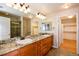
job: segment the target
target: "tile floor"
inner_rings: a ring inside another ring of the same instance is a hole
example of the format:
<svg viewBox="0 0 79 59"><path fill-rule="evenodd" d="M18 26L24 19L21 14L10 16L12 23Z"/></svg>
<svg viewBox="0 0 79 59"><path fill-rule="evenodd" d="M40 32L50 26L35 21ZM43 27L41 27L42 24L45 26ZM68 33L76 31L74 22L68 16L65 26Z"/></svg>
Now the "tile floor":
<svg viewBox="0 0 79 59"><path fill-rule="evenodd" d="M57 48L53 48L45 55L48 56L77 56L76 51L76 41L74 40L70 40L64 39L64 41L59 48L55 49Z"/></svg>

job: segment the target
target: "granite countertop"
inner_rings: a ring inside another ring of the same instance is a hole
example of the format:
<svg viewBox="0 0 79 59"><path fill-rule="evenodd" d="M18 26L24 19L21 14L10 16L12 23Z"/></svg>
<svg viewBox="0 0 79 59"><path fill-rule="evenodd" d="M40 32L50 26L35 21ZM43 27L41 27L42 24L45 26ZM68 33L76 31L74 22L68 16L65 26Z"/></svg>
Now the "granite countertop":
<svg viewBox="0 0 79 59"><path fill-rule="evenodd" d="M38 41L50 36L52 35L40 35L42 36L37 36L33 37L29 36L32 38L32 42L25 44L18 44L15 42L13 42L5 44L0 45L0 55L2 55L8 53L12 51L20 48L25 46L29 44L31 44Z"/></svg>

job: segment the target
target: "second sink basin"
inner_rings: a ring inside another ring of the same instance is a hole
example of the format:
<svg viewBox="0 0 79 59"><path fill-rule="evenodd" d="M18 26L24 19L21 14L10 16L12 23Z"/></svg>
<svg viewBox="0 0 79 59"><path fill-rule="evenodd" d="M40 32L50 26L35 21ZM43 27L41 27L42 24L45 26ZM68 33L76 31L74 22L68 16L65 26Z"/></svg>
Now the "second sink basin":
<svg viewBox="0 0 79 59"><path fill-rule="evenodd" d="M21 40L17 40L16 43L19 44L23 44L32 43L33 40L28 38L27 39Z"/></svg>

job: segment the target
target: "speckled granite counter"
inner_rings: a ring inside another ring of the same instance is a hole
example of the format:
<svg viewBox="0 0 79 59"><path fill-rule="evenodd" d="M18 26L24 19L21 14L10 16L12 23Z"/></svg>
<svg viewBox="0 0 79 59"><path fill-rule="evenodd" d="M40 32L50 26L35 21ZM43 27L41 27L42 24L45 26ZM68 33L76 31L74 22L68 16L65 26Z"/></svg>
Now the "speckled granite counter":
<svg viewBox="0 0 79 59"><path fill-rule="evenodd" d="M15 42L13 42L1 45L0 48L0 55L2 55L8 53L12 51L20 48L25 46L29 44L31 44L38 41L48 37L52 35L39 35L41 36L37 36L32 38L32 42L25 44L18 44Z"/></svg>

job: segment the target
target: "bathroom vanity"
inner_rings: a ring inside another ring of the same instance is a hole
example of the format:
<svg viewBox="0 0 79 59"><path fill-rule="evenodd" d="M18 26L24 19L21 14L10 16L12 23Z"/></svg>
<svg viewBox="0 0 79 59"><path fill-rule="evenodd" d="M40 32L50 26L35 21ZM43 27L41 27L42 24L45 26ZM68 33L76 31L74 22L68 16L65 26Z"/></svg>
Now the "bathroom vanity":
<svg viewBox="0 0 79 59"><path fill-rule="evenodd" d="M10 48L8 48L5 50L6 49L0 50L0 55L5 56L42 56L46 54L52 47L53 43L53 39L52 35L41 35L43 36L39 36L34 39L33 37L33 41L26 44L19 44L14 47ZM15 44L14 42L13 44ZM11 44L12 44L12 43L11 42ZM2 52L2 53L1 54L1 52Z"/></svg>

